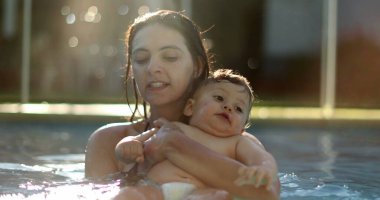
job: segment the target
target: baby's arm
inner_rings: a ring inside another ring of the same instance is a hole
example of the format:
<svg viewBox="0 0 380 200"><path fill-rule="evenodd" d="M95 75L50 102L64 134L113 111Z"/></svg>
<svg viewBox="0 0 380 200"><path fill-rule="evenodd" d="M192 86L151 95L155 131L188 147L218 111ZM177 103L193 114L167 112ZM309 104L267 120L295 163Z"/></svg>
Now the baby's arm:
<svg viewBox="0 0 380 200"><path fill-rule="evenodd" d="M155 129L141 133L140 135L134 136L128 136L119 141L115 148L115 154L118 159L126 164L129 164L137 162L140 163L144 161L144 150L143 143L152 136L153 136L156 131Z"/></svg>
<svg viewBox="0 0 380 200"><path fill-rule="evenodd" d="M235 180L235 184L240 185L245 185L249 184L258 187L264 185L269 190L272 186L277 180L277 165L275 160L271 154L265 150L261 143L253 136L247 133L244 133L239 140L236 148L237 160L241 162L247 166L245 166L240 168L238 172L240 176Z"/></svg>

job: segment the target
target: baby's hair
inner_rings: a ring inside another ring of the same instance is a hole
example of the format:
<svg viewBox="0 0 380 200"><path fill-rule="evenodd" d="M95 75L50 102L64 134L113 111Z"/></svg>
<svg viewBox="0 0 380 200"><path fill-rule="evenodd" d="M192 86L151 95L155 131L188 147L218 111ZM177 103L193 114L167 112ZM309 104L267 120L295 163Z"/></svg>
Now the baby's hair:
<svg viewBox="0 0 380 200"><path fill-rule="evenodd" d="M224 81L230 82L230 83L242 86L244 87L246 91L249 95L249 108L248 117L250 112L250 111L255 99L255 96L252 87L250 86L250 82L243 76L236 72L230 69L218 69L211 74L210 77L202 82L197 89L198 90L203 87L213 83L218 83ZM247 128L250 126L249 121L249 116L247 119L245 128ZM197 92L196 90L195 93Z"/></svg>
<svg viewBox="0 0 380 200"><path fill-rule="evenodd" d="M243 76L236 72L230 69L219 69L215 71L214 71L209 78L202 82L201 86L199 87L202 87L209 84L209 83L213 83L217 82L226 81L242 86L246 89L249 94L249 102L250 102L249 106L251 107L255 99L254 93L249 81Z"/></svg>

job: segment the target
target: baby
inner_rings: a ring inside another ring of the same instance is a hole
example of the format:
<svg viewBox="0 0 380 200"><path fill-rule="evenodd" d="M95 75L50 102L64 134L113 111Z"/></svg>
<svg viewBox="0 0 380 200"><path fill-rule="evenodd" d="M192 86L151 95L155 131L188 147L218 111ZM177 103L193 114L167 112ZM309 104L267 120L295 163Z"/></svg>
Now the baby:
<svg viewBox="0 0 380 200"><path fill-rule="evenodd" d="M234 73L231 70L221 69L214 72L213 76L204 81L195 91L193 97L188 100L182 113L190 119L188 125L180 122L171 122L180 128L185 135L214 151L227 156L240 162L246 166L239 169L239 175L235 182L238 185L246 185L250 184L258 187L265 186L268 190L277 178L277 166L273 157L268 153L257 139L244 131L246 127L254 98L252 90L246 78ZM169 160L165 160L153 166L146 176L162 187L153 187L149 189L150 193L155 190L159 199L185 199L205 188L211 189L207 185L185 171L172 164ZM141 135L127 137L120 141L115 149L117 157L127 163L138 162L143 162L144 158L143 149L143 141ZM197 167L196 162L193 167Z"/></svg>

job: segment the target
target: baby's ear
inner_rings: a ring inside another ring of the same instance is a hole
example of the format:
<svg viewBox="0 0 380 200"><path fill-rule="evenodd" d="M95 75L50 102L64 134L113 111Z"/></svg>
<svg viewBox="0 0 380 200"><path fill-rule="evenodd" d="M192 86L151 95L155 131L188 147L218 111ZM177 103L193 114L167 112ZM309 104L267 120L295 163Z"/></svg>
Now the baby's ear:
<svg viewBox="0 0 380 200"><path fill-rule="evenodd" d="M187 101L184 109L183 114L188 117L192 116L193 113L193 109L194 99L188 99L188 101Z"/></svg>

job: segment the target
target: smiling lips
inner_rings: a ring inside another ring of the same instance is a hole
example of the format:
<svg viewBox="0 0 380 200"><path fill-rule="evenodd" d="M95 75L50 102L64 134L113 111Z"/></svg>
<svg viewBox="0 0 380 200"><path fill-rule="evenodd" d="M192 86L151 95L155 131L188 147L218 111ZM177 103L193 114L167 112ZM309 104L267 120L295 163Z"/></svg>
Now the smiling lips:
<svg viewBox="0 0 380 200"><path fill-rule="evenodd" d="M147 88L154 89L159 89L164 87L168 85L169 84L164 82L160 82L156 81L158 82L150 82L147 87Z"/></svg>

